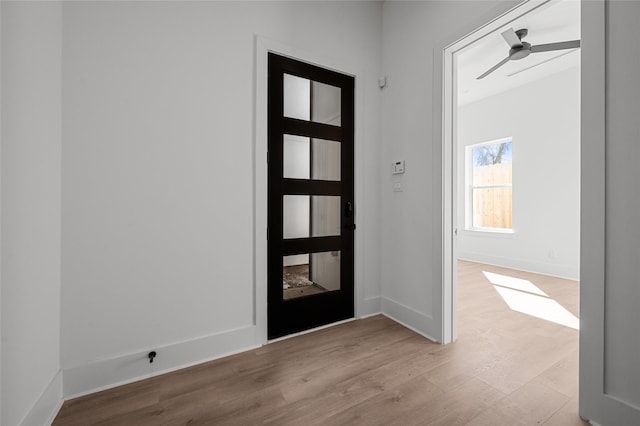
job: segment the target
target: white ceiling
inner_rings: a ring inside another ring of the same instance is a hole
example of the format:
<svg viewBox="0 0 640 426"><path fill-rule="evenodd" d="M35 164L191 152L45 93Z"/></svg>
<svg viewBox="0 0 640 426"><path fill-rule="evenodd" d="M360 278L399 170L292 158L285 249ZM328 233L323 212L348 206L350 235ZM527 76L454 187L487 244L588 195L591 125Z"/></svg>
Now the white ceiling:
<svg viewBox="0 0 640 426"><path fill-rule="evenodd" d="M530 33L523 39L533 45L580 39L580 0L556 0L548 3L470 45L457 55L458 89L458 104L463 105L485 98L578 65L580 61L580 50L576 49L532 54L521 60L509 62L482 80L475 80L478 76L508 56L509 47L501 35L501 32L511 27L515 30L526 28Z"/></svg>

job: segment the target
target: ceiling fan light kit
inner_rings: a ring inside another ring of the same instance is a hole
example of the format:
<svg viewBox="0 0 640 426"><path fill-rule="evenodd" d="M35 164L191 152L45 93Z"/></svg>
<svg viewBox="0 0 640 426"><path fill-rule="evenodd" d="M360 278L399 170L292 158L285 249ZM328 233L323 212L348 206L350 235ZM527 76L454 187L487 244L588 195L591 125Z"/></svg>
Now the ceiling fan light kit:
<svg viewBox="0 0 640 426"><path fill-rule="evenodd" d="M482 79L489 75L508 62L514 60L520 60L525 58L534 53L546 52L579 48L580 46L580 40L575 40L537 45L533 45L522 40L528 33L528 29L521 29L515 32L512 27L501 34L504 39L510 47L509 54L507 57L476 78L478 80Z"/></svg>

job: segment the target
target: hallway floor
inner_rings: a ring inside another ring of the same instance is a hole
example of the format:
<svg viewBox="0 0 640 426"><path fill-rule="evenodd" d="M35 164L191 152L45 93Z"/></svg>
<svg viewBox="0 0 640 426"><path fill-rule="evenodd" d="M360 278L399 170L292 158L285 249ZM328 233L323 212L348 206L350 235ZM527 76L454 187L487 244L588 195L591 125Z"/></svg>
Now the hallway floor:
<svg viewBox="0 0 640 426"><path fill-rule="evenodd" d="M66 402L53 425L207 425L211 424L336 425L583 425L577 414L578 332L573 326L578 315L578 282L468 262L460 260L458 294L458 341L446 346L433 343L382 315L342 324L267 345L261 348Z"/></svg>

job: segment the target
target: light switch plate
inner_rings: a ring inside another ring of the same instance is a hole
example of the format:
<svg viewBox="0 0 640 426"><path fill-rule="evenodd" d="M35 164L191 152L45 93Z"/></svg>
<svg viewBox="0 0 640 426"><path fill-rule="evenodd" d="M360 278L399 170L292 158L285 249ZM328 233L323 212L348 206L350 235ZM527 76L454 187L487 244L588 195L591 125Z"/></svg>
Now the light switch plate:
<svg viewBox="0 0 640 426"><path fill-rule="evenodd" d="M397 160L399 161L395 161L392 165L392 174L403 174L405 170L405 160Z"/></svg>

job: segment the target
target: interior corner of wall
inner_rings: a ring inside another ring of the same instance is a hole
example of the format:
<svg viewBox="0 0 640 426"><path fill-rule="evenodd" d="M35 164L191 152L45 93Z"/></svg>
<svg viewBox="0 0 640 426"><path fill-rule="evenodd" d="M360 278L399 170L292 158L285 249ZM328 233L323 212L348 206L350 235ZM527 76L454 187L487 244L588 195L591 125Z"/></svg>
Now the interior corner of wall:
<svg viewBox="0 0 640 426"><path fill-rule="evenodd" d="M62 406L64 400L63 393L63 374L62 370L58 370L50 382L24 418L19 424L22 426L40 426L52 423Z"/></svg>

